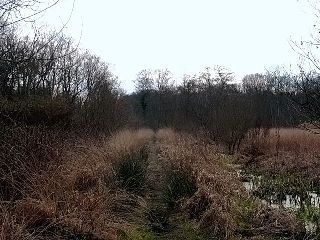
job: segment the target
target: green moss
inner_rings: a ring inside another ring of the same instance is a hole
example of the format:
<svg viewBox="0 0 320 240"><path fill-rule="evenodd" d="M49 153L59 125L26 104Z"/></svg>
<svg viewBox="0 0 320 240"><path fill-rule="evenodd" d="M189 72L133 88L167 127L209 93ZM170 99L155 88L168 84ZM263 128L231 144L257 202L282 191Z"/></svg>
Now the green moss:
<svg viewBox="0 0 320 240"><path fill-rule="evenodd" d="M253 197L250 196L246 197L242 196L244 197L240 197L237 202L237 206L239 207L239 212L240 212L237 224L240 229L248 229L252 228L252 220L251 222L252 216L253 216L259 211L260 205L258 201Z"/></svg>
<svg viewBox="0 0 320 240"><path fill-rule="evenodd" d="M173 233L173 235L171 239L175 239L195 240L202 240L211 239L206 237L199 231L199 230L190 224L186 223L182 225Z"/></svg>
<svg viewBox="0 0 320 240"><path fill-rule="evenodd" d="M118 239L121 240L158 240L162 239L179 240L202 240L219 239L212 236L205 235L196 225L195 223L186 219L178 218L180 219L176 219L174 224L175 226L170 233L162 234L164 235L159 235L151 230L150 228L144 226L140 226L132 230L126 232L122 231L118 231Z"/></svg>
<svg viewBox="0 0 320 240"><path fill-rule="evenodd" d="M316 223L320 222L320 209L316 207L306 205L299 209L296 214L297 214L297 217L304 221L308 221L311 222Z"/></svg>
<svg viewBox="0 0 320 240"><path fill-rule="evenodd" d="M141 226L127 232L121 231L118 232L118 239L121 240L160 240L161 238L156 233L152 232L152 230L146 227Z"/></svg>
<svg viewBox="0 0 320 240"><path fill-rule="evenodd" d="M251 197L241 197L238 202L238 205L241 210L242 213L246 215L254 214L259 208L259 204L255 198Z"/></svg>
<svg viewBox="0 0 320 240"><path fill-rule="evenodd" d="M181 215L174 219L175 225L175 226L170 234L164 239L181 240L201 240L220 239L207 233L200 229L199 228L196 222L192 221L185 217Z"/></svg>
<svg viewBox="0 0 320 240"><path fill-rule="evenodd" d="M228 164L226 165L231 164L235 164L237 162L238 158L239 157L235 155L225 154L219 154L220 159L224 162L222 163Z"/></svg>

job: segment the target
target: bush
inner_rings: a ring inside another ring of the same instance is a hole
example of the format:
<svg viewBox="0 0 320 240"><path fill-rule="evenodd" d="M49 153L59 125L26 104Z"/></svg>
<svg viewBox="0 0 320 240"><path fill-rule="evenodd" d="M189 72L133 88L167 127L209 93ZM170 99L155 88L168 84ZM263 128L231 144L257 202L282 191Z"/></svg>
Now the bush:
<svg viewBox="0 0 320 240"><path fill-rule="evenodd" d="M167 186L164 192L164 200L169 210L170 209L174 209L178 200L182 199L180 198L191 197L197 190L197 184L195 176L193 175L189 169L172 169L168 172L167 179Z"/></svg>
<svg viewBox="0 0 320 240"><path fill-rule="evenodd" d="M71 108L72 106L67 103L67 101L62 98L56 98L54 99L42 97L33 97L35 98L28 99L24 101L20 100L11 101L0 99L0 120L9 125L13 123L17 123L21 125L29 125L36 126L40 125L47 126L52 126L67 127L71 124L72 116L72 112Z"/></svg>
<svg viewBox="0 0 320 240"><path fill-rule="evenodd" d="M0 125L0 188L1 194L0 198L3 200L15 200L21 198L23 193L28 185L32 175L48 169L54 164L59 164L61 161L61 150L62 138L61 134L56 132L54 133L43 127L20 127L16 126L12 127L5 127Z"/></svg>
<svg viewBox="0 0 320 240"><path fill-rule="evenodd" d="M138 151L124 155L118 163L114 166L113 170L117 184L121 188L127 191L133 192L134 191L138 191L142 190L145 184L146 178L146 174L148 155L146 148L142 148Z"/></svg>

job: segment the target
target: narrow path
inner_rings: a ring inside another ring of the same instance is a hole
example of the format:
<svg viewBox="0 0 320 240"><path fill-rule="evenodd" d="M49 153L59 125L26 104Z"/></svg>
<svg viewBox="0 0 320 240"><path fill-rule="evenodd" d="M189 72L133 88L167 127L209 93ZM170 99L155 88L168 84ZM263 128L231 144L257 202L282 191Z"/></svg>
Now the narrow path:
<svg viewBox="0 0 320 240"><path fill-rule="evenodd" d="M148 190L146 194L146 201L148 204L148 208L147 219L150 224L151 228L156 232L161 233L167 231L169 226L168 220L168 214L166 205L164 199L164 193L166 186L166 175L167 167L164 161L158 157L159 146L158 148L158 142L155 138L150 144L149 160L149 164L147 170L147 184Z"/></svg>

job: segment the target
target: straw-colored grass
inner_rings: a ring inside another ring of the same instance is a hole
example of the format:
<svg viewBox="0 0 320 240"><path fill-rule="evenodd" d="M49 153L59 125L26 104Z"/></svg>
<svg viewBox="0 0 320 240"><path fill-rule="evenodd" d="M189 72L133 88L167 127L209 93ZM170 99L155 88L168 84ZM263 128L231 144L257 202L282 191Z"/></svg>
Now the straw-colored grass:
<svg viewBox="0 0 320 240"><path fill-rule="evenodd" d="M304 154L308 153L315 154L320 154L320 134L316 134L312 132L302 129L296 128L281 128L279 129L271 129L268 138L267 136L266 147L271 151L276 151L276 150L294 153L297 154Z"/></svg>
<svg viewBox="0 0 320 240"><path fill-rule="evenodd" d="M114 158L117 158L125 153L127 153L136 149L142 146L143 145L153 137L154 133L151 129L141 129L137 131L131 130L124 130L117 133L112 136L111 138L106 144L107 147L106 150L109 151L109 155Z"/></svg>
<svg viewBox="0 0 320 240"><path fill-rule="evenodd" d="M0 214L0 239L62 239L73 236L82 237L86 239L117 239L117 229L125 227L125 222L121 215L114 214L114 209L120 198L130 199L130 194L121 191L115 192L112 188L114 184L112 165L120 155L129 154L146 145L152 138L153 134L151 130L144 129L136 131L130 130L124 130L108 138L95 142L91 140L82 140L64 147L62 155L62 161L49 163L48 167L40 171L30 172L26 178L27 182L22 197L9 204L2 206Z"/></svg>
<svg viewBox="0 0 320 240"><path fill-rule="evenodd" d="M249 196L244 190L241 183L237 177L236 173L229 164L232 162L232 157L220 153L219 148L189 134L180 134L166 130L162 130L157 133L160 141L159 148L159 157L167 162L167 171L173 170L174 171L186 172L189 177L194 175L197 189L192 196L181 200L180 204L191 220L196 220L201 232L206 232L220 239L237 239L235 236L239 233L248 234L254 236L265 235L267 236L280 235L287 231L293 233L303 231L302 225L293 215L268 209L260 203ZM257 202L247 212L248 201ZM266 217L271 219L265 221Z"/></svg>
<svg viewBox="0 0 320 240"><path fill-rule="evenodd" d="M255 236L262 235L271 236L270 232L276 229L277 233L282 234L286 229L290 234L298 231L298 223L294 217L267 208L252 200L244 190L236 173L230 165L232 157L222 154L218 147L189 134L177 133L170 129L163 129L155 133L147 128L139 130L123 130L110 136L94 140L89 138L77 139L65 139L64 144L51 145L44 137L40 153L50 149L50 161L40 168L26 168L23 164L19 170L29 169L20 183L23 191L11 201L0 200L0 240L5 239L112 239L179 239L183 236L188 239L207 239L212 236L221 239L236 239L239 234L249 232ZM29 156L24 150L32 148L18 148L17 154L11 153L22 164L24 159L20 156ZM8 141L5 146L9 147L13 142ZM32 139L37 141L36 135ZM272 220L264 220L265 217Z"/></svg>
<svg viewBox="0 0 320 240"><path fill-rule="evenodd" d="M309 178L309 177L317 181L319 180L320 167L320 163L319 159L320 155L320 135L303 129L293 128L282 128L280 129L271 129L267 135L257 137L255 134L255 141L249 140L245 146L243 151L246 156L245 159L247 166L262 174L270 174L274 175L289 174L296 174L305 176Z"/></svg>

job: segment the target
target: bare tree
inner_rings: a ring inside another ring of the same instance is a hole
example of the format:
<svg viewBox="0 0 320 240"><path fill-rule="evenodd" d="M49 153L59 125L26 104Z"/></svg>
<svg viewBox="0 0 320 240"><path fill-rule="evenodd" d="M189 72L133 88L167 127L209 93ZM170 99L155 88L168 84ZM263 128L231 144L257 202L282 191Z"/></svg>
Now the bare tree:
<svg viewBox="0 0 320 240"><path fill-rule="evenodd" d="M137 92L140 91L149 91L154 89L155 87L154 75L151 69L144 69L137 74L137 77L135 81L134 80L135 86L135 88Z"/></svg>
<svg viewBox="0 0 320 240"><path fill-rule="evenodd" d="M293 48L299 55L301 60L300 66L300 72L292 81L291 88L294 89L291 100L292 99L296 106L309 120L310 124L319 129L320 127L319 120L320 122L320 97L319 90L320 80L319 76L320 68L320 57L319 53L320 39L320 7L318 1L310 1L310 5L316 18L315 22L313 26L313 31L311 34L310 39L306 40L296 41L292 41L291 44Z"/></svg>
<svg viewBox="0 0 320 240"><path fill-rule="evenodd" d="M46 11L56 5L61 1L59 0L55 0L45 6L44 2L37 0L0 0L0 32L2 33L6 30L8 26L15 24L22 21L33 21L33 17L34 17ZM27 9L29 13L25 13Z"/></svg>

